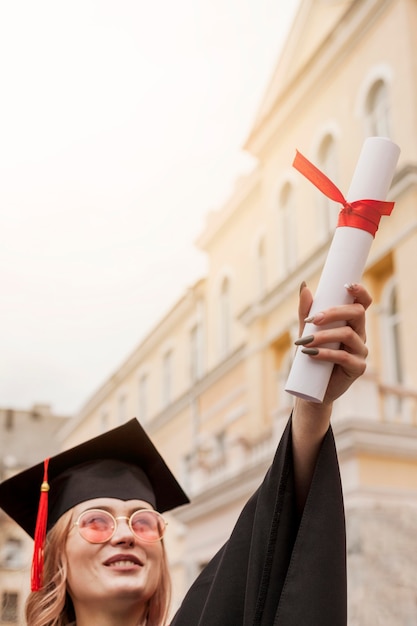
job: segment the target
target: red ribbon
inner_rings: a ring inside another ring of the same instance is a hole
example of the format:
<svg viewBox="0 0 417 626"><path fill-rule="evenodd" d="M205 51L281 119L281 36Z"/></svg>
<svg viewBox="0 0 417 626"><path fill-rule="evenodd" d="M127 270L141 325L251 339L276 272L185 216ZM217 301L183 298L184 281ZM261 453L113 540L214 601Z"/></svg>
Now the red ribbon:
<svg viewBox="0 0 417 626"><path fill-rule="evenodd" d="M367 231L374 237L378 228L381 216L384 215L390 215L394 207L394 202L366 199L347 202L343 195L336 185L322 172L305 157L300 152L296 151L296 156L292 165L309 180L325 195L332 200L333 200L343 205L339 215L337 227L346 226L352 227Z"/></svg>

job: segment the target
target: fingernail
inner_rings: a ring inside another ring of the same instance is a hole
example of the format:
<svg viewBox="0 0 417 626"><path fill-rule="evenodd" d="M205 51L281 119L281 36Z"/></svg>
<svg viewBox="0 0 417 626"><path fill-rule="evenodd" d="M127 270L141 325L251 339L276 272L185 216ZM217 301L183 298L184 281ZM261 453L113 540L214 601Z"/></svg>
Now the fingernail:
<svg viewBox="0 0 417 626"><path fill-rule="evenodd" d="M307 282L303 281L302 282L299 289L299 293L301 294L302 290L306 287L306 283Z"/></svg>
<svg viewBox="0 0 417 626"><path fill-rule="evenodd" d="M358 284L356 283L347 283L344 286L347 290L352 291L356 291L358 288Z"/></svg>
<svg viewBox="0 0 417 626"><path fill-rule="evenodd" d="M304 319L304 322L307 323L314 323L316 324L321 322L324 318L324 313L322 312L320 312L314 315L311 315Z"/></svg>
<svg viewBox="0 0 417 626"><path fill-rule="evenodd" d="M302 352L307 355L313 355L311 356L317 355L319 354L319 350L316 348L302 348Z"/></svg>
<svg viewBox="0 0 417 626"><path fill-rule="evenodd" d="M299 345L305 345L312 342L314 339L314 335L308 335L304 337L299 338L293 343L298 346Z"/></svg>

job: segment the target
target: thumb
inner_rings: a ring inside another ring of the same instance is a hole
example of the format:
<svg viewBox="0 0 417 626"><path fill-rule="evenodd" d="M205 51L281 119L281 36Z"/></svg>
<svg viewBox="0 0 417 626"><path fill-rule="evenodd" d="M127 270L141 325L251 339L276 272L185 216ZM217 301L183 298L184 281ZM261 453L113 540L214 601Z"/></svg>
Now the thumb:
<svg viewBox="0 0 417 626"><path fill-rule="evenodd" d="M303 281L300 287L299 298L298 316L299 318L299 336L301 337L304 326L305 325L304 320L308 315L313 301L313 297L311 291L307 287L305 282Z"/></svg>

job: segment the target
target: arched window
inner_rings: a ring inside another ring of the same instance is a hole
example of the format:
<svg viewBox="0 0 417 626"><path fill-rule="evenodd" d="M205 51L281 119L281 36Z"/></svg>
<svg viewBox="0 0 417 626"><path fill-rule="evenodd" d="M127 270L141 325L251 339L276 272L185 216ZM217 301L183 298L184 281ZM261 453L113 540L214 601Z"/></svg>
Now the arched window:
<svg viewBox="0 0 417 626"><path fill-rule="evenodd" d="M340 206L334 201L328 198L319 191L317 196L318 210L318 230L320 241L328 240L329 234L333 233L336 227ZM332 134L327 134L323 139L320 144L318 152L318 166L337 186L338 182L338 171L336 149L336 143Z"/></svg>
<svg viewBox="0 0 417 626"><path fill-rule="evenodd" d="M230 350L231 338L231 306L230 285L230 281L228 277L224 277L220 286L219 303L219 355L221 358L225 357Z"/></svg>
<svg viewBox="0 0 417 626"><path fill-rule="evenodd" d="M279 231L280 267L280 273L284 276L295 268L297 259L296 232L296 218L295 195L293 187L288 181L283 186L279 195L278 213L279 221L278 227Z"/></svg>
<svg viewBox="0 0 417 626"><path fill-rule="evenodd" d="M401 317L398 306L396 285L395 279L391 279L386 286L382 295L382 344L384 352L383 363L383 373L384 381L387 385L392 386L400 385L404 383L404 375L400 337ZM394 392L388 392L385 397L384 404L384 408L385 418L390 421L403 420L408 420L406 414L407 408L403 401L402 396Z"/></svg>
<svg viewBox="0 0 417 626"><path fill-rule="evenodd" d="M368 92L365 103L366 127L366 133L370 136L377 136L390 137L391 132L389 96L386 81L379 79L373 83Z"/></svg>
<svg viewBox="0 0 417 626"><path fill-rule="evenodd" d="M383 340L382 344L385 348L384 369L385 378L386 382L393 384L400 384L404 382L400 338L400 330L401 316L398 307L396 285L394 279L391 279L385 288L383 295L383 305L382 309L383 315Z"/></svg>

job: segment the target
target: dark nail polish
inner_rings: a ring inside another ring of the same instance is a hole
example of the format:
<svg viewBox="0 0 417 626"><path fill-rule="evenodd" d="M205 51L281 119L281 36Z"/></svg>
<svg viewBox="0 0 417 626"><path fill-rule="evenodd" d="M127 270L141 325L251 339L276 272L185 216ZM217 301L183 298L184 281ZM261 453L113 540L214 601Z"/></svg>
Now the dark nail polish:
<svg viewBox="0 0 417 626"><path fill-rule="evenodd" d="M302 290L306 287L306 283L307 282L303 281L302 282L299 289L299 293L301 294Z"/></svg>
<svg viewBox="0 0 417 626"><path fill-rule="evenodd" d="M316 348L302 348L302 350L301 350L304 354L311 355L315 355L319 354L319 350Z"/></svg>
<svg viewBox="0 0 417 626"><path fill-rule="evenodd" d="M308 335L298 339L294 342L296 346L297 345L305 345L312 342L314 339L314 335Z"/></svg>

